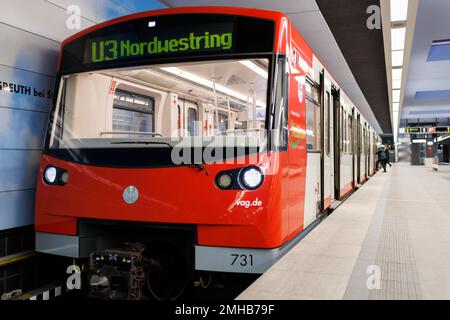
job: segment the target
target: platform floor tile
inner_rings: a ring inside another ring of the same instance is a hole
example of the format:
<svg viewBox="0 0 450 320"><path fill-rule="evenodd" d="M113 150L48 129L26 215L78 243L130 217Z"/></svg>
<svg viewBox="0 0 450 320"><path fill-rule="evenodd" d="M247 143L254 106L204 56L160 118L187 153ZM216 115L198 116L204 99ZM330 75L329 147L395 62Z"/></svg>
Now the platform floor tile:
<svg viewBox="0 0 450 320"><path fill-rule="evenodd" d="M395 164L386 174L379 172L342 204L285 256L237 298L240 299L368 299L373 300L450 299L450 254L450 169L435 172L428 168L411 166L407 164Z"/></svg>

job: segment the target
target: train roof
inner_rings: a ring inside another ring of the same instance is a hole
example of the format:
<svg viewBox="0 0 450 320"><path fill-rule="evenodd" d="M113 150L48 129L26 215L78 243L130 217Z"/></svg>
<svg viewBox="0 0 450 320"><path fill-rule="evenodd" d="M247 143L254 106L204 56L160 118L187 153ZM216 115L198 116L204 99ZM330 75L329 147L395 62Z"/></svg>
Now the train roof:
<svg viewBox="0 0 450 320"><path fill-rule="evenodd" d="M174 15L179 14L215 14L236 15L253 17L273 20L275 21L287 16L282 13L275 11L259 9L234 7L212 6L199 6L197 7L183 7L171 8L147 11L128 15L106 21L85 29L73 35L62 42L62 46L93 31L122 22L142 18L149 16Z"/></svg>

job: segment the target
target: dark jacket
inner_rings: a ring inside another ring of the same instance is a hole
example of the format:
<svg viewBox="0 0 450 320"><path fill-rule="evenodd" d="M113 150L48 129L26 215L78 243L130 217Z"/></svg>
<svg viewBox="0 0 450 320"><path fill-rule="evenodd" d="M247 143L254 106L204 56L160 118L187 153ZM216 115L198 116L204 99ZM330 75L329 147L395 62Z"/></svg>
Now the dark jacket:
<svg viewBox="0 0 450 320"><path fill-rule="evenodd" d="M384 147L383 146L379 148L378 147L377 153L379 162L380 161L387 160L387 157L386 152Z"/></svg>

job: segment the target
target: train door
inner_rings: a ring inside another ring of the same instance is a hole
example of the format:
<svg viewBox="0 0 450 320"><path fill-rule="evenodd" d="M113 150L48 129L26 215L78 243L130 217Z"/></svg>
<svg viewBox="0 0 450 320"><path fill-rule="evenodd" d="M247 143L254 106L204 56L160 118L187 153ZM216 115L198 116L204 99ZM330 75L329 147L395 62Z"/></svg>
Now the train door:
<svg viewBox="0 0 450 320"><path fill-rule="evenodd" d="M336 90L333 86L332 89L332 96L333 118L333 173L334 199L338 200L340 197L340 130L340 90Z"/></svg>
<svg viewBox="0 0 450 320"><path fill-rule="evenodd" d="M352 156L352 188L356 187L357 180L356 177L356 164L355 153L356 155L355 149L356 151L355 144L355 108L353 107L352 109L350 122L350 136L349 140L350 148Z"/></svg>
<svg viewBox="0 0 450 320"><path fill-rule="evenodd" d="M181 113L179 113L179 119L180 123L183 123L184 132L184 136L196 136L200 135L199 130L199 124L198 105L190 101L179 99L179 111L181 108Z"/></svg>
<svg viewBox="0 0 450 320"><path fill-rule="evenodd" d="M362 149L363 155L362 153L363 159L363 179L365 180L367 177L367 132L366 125L365 123L363 128L362 143Z"/></svg>
<svg viewBox="0 0 450 320"><path fill-rule="evenodd" d="M358 114L357 117L357 130L356 128L357 133L356 144L357 144L356 151L356 164L357 168L356 169L356 178L357 184L361 184L361 178L360 180L361 174L361 141L362 137L361 130L361 125L360 114Z"/></svg>
<svg viewBox="0 0 450 320"><path fill-rule="evenodd" d="M324 167L323 174L324 184L323 182L324 190L324 209L328 208L334 199L334 176L332 142L332 113L331 94L328 89L325 89L323 99L323 107L324 121L323 129L324 144L323 149Z"/></svg>
<svg viewBox="0 0 450 320"><path fill-rule="evenodd" d="M368 173L368 177L370 177L372 174L372 157L373 159L372 150L372 145L373 141L372 138L371 131L369 128L369 143L368 147L369 151L369 157L368 161L369 165L367 169Z"/></svg>
<svg viewBox="0 0 450 320"><path fill-rule="evenodd" d="M320 97L319 96L320 116L320 149L321 153L320 158L320 197L319 212L323 212L325 208L325 195L324 176L325 154L324 156L325 136L325 127L324 120L325 116L324 109L325 82L325 72L323 69L320 75L319 91Z"/></svg>
<svg viewBox="0 0 450 320"><path fill-rule="evenodd" d="M306 114L307 154L307 176L306 185L305 208L305 225L309 224L319 216L322 206L322 200L321 196L322 192L321 176L322 150L322 139L321 135L322 129L322 119L320 91L320 85L307 77L306 82Z"/></svg>
<svg viewBox="0 0 450 320"><path fill-rule="evenodd" d="M367 169L366 174L367 180L370 176L370 163L371 159L370 144L370 129L368 125L367 128L367 133L366 131L367 138L366 142L367 156Z"/></svg>

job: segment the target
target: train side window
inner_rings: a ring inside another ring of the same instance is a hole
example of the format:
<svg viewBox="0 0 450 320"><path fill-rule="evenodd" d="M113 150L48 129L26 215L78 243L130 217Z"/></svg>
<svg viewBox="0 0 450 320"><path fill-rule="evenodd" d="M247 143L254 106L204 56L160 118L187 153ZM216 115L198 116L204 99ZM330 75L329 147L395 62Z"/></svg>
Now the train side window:
<svg viewBox="0 0 450 320"><path fill-rule="evenodd" d="M136 132L149 133L154 132L154 98L122 89L117 89L115 93L113 104L112 125L113 131Z"/></svg>
<svg viewBox="0 0 450 320"><path fill-rule="evenodd" d="M324 135L325 152L327 156L329 156L330 150L330 93L327 91L325 95L324 107L325 109L324 126L325 126L324 130L325 136Z"/></svg>
<svg viewBox="0 0 450 320"><path fill-rule="evenodd" d="M308 100L306 102L306 118L307 140L307 147L308 151L320 151L320 107Z"/></svg>
<svg viewBox="0 0 450 320"><path fill-rule="evenodd" d="M189 136L196 136L197 134L196 126L197 122L197 110L193 108L188 108L187 121L188 121L187 126Z"/></svg>
<svg viewBox="0 0 450 320"><path fill-rule="evenodd" d="M352 119L353 121L352 115L348 115L348 119L347 123L348 129L347 128L348 135L347 139L348 147L348 154L352 155L353 153L353 124Z"/></svg>
<svg viewBox="0 0 450 320"><path fill-rule="evenodd" d="M286 63L286 57L279 57L278 62L278 69L276 83L276 89L275 104L274 113L275 111L274 124L275 122L274 129L275 135L273 138L274 150L287 150L288 142L288 130L289 132L288 123L288 74L285 67Z"/></svg>
<svg viewBox="0 0 450 320"><path fill-rule="evenodd" d="M321 139L320 131L321 125L321 121L320 117L321 115L319 101L319 92L317 87L308 80L306 83L306 90L307 94L306 105L306 114L307 148L308 151L321 151L321 147L320 145Z"/></svg>

